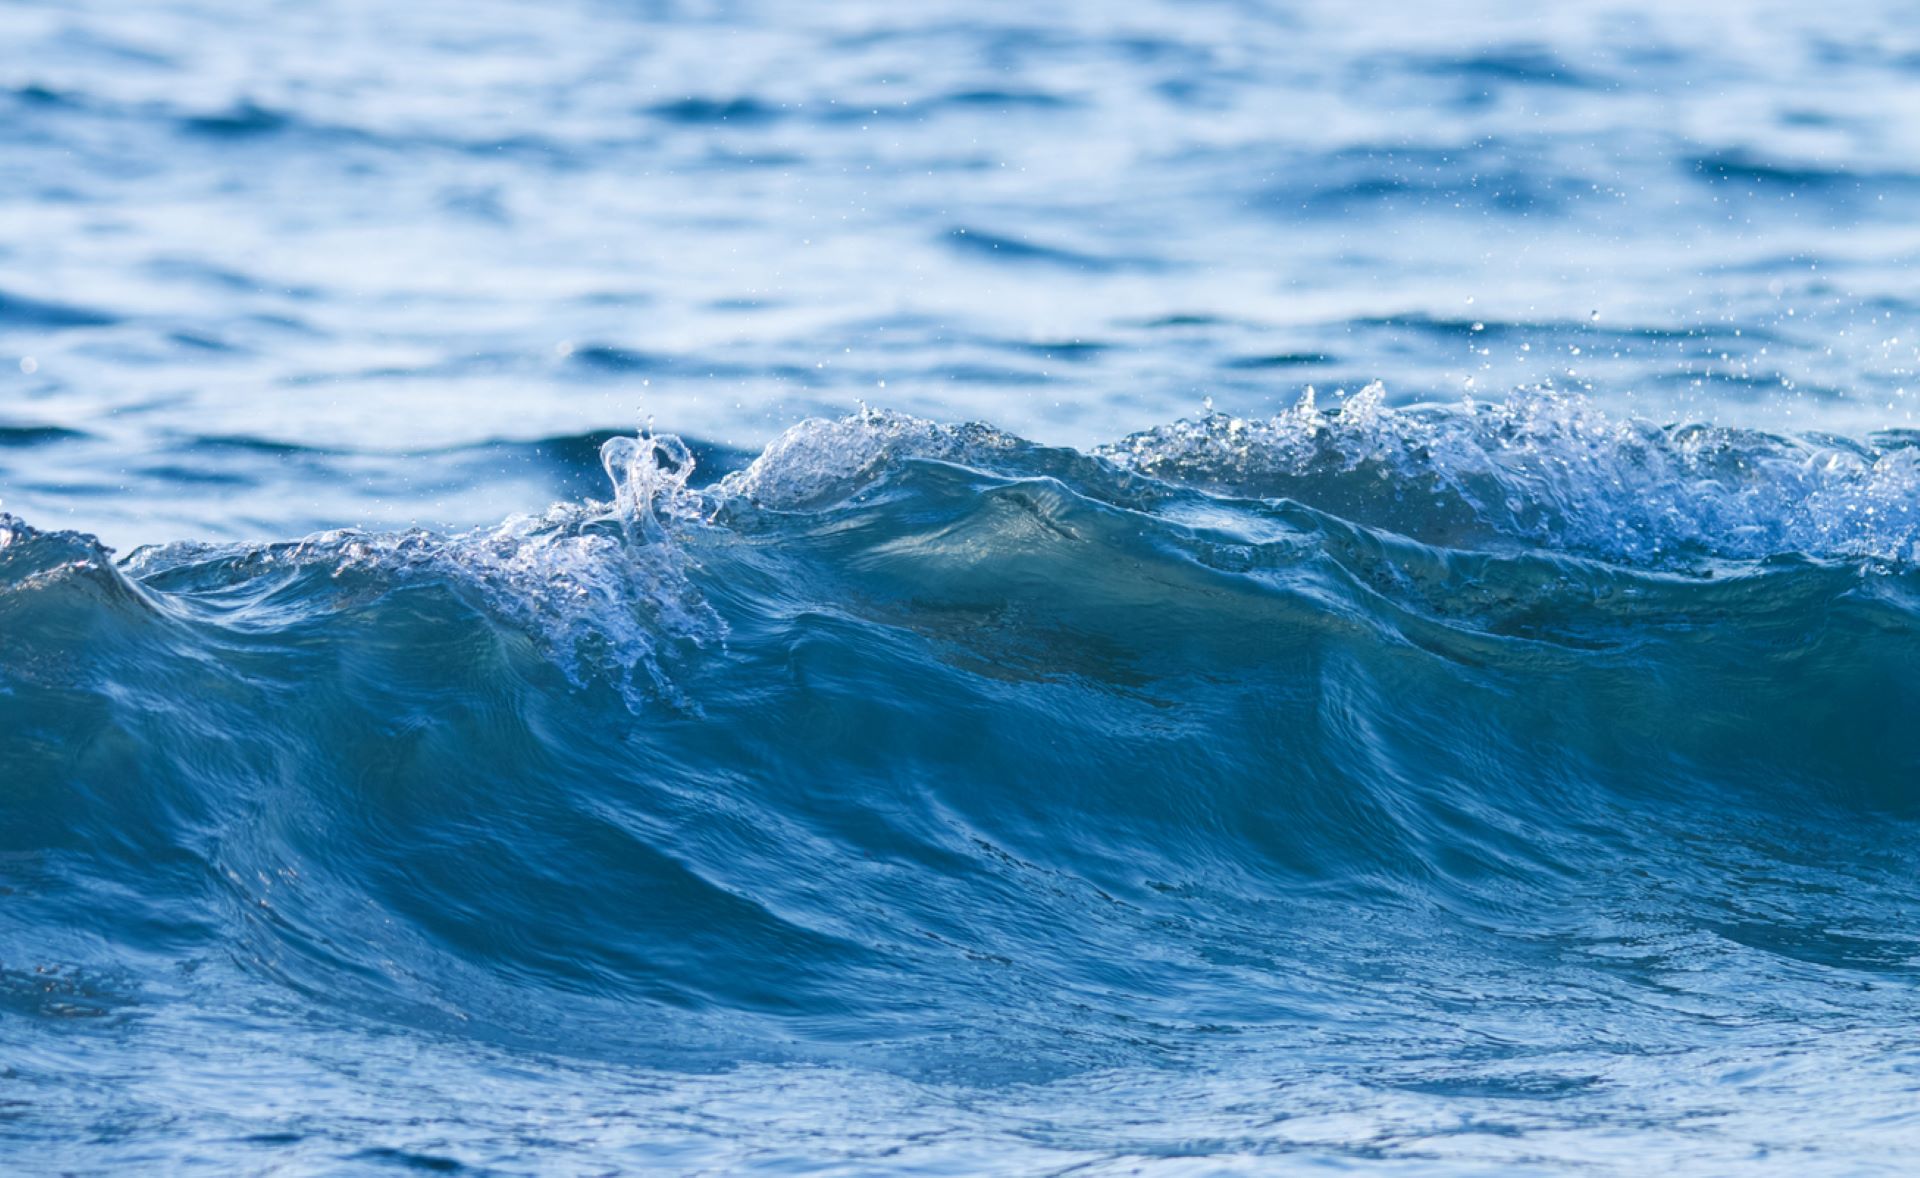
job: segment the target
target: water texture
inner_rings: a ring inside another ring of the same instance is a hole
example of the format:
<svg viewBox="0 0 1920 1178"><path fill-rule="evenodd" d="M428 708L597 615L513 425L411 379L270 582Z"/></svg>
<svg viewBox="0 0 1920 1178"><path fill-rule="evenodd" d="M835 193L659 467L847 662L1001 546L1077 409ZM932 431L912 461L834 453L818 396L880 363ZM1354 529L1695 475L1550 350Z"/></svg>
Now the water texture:
<svg viewBox="0 0 1920 1178"><path fill-rule="evenodd" d="M1473 6L1452 10L1256 5L268 4L0 5L0 728L0 1169L24 1173L1409 1173L1909 1173L1920 1161L1920 725L1920 433L1912 427L1920 36L1893 6Z"/></svg>

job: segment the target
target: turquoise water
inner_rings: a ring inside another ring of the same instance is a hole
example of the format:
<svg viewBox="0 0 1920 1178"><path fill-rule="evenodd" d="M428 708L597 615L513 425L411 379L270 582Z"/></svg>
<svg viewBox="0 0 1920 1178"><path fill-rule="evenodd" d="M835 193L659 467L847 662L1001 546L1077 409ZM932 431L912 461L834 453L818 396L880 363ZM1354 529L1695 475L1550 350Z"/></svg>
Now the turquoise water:
<svg viewBox="0 0 1920 1178"><path fill-rule="evenodd" d="M1242 4L998 6L355 5L236 10L198 2L0 7L0 483L0 1168L23 1173L1156 1173L1907 1173L1920 1155L1915 865L1920 863L1920 434L1912 429L1920 43L1892 7L1374 11Z"/></svg>

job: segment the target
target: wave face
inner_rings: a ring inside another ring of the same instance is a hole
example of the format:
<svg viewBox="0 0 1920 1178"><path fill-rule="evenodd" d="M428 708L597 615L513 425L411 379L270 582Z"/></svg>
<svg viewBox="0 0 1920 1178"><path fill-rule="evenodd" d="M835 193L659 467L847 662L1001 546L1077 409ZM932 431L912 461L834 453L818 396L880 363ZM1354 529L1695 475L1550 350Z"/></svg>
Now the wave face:
<svg viewBox="0 0 1920 1178"><path fill-rule="evenodd" d="M1251 423L1213 414L1084 453L878 411L802 424L715 483L696 478L694 452L669 436L607 441L613 495L467 534L325 532L294 543L146 547L118 560L94 540L0 516L0 1013L9 1102L0 1142L61 1167L780 1168L803 1156L839 1169L1287 1165L1287 1159L1472 1172L1503 1165L1631 1167L1650 1150L1711 1171L1777 1146L1860 1173L1893 1156L1911 1118L1920 840L1920 591L1911 438L1801 439L1614 419L1575 398L1394 411L1372 393Z"/></svg>

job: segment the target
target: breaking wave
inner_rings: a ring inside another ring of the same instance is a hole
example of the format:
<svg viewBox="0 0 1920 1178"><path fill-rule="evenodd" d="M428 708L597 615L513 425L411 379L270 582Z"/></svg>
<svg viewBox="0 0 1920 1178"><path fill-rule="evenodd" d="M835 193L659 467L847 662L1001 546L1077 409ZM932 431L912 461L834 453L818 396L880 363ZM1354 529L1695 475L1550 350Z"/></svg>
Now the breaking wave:
<svg viewBox="0 0 1920 1178"><path fill-rule="evenodd" d="M877 411L796 426L750 463L703 484L688 446L662 435L605 443L612 495L466 534L333 532L271 545L167 544L116 558L91 539L0 516L1 1003L30 1023L242 996L420 1033L666 1067L836 1061L969 1083L1043 1082L1100 1068L1196 1066L1234 1043L1267 1043L1321 1075L1370 1076L1420 1042L1442 1072L1526 1064L1547 1093L1587 1092L1569 1057L1707 1049L1730 1024L1904 1033L1911 1024L1920 644L1913 438L1793 438L1611 418L1569 397L1393 411L1372 388L1323 409L1311 399L1265 422L1208 414L1083 453Z"/></svg>

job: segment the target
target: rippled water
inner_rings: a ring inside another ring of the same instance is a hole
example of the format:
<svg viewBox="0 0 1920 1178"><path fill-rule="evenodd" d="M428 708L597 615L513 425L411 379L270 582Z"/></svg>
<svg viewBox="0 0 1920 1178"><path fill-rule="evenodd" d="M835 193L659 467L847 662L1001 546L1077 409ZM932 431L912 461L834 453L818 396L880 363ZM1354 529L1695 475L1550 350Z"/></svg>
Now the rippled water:
<svg viewBox="0 0 1920 1178"><path fill-rule="evenodd" d="M0 1168L29 1172L1268 1172L1315 1164L1394 1172L1909 1172L1920 1158L1915 866L1920 866L1920 447L1908 396L1920 350L1920 32L1896 5L1074 5L331 3L238 8L202 3L0 5L0 907Z"/></svg>
<svg viewBox="0 0 1920 1178"><path fill-rule="evenodd" d="M881 5L357 4L344 1L236 12L211 4L12 5L0 11L0 146L11 165L0 178L0 345L35 364L6 378L6 503L125 543L195 536L267 539L348 522L482 524L556 494L584 494L534 443L655 421L681 433L753 450L799 417L872 403L1083 446L1196 411L1205 396L1242 415L1272 412L1299 393L1384 381L1395 403L1491 394L1550 379L1651 417L1857 432L1907 423L1917 347L1911 282L1920 206L1920 38L1891 6L1455 6L1449 15L1341 5Z"/></svg>

